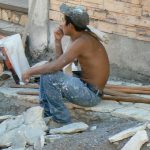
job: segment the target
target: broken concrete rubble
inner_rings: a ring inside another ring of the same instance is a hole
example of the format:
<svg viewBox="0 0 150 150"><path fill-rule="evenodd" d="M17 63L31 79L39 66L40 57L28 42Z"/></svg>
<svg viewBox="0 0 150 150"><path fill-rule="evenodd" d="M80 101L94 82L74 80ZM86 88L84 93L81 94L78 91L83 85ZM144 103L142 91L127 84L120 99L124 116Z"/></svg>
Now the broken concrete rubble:
<svg viewBox="0 0 150 150"><path fill-rule="evenodd" d="M111 143L116 142L129 137L133 135L138 131L143 130L147 127L147 124L146 124L136 127L131 128L123 131L109 138L109 140Z"/></svg>
<svg viewBox="0 0 150 150"><path fill-rule="evenodd" d="M13 117L12 115L7 115L3 116L0 116L0 122L1 122L5 120L9 119Z"/></svg>
<svg viewBox="0 0 150 150"><path fill-rule="evenodd" d="M144 143L148 142L149 139L147 134L145 130L140 130L142 131L138 131L125 145L121 150L130 150L128 149L135 150L140 150L141 148Z"/></svg>
<svg viewBox="0 0 150 150"><path fill-rule="evenodd" d="M79 122L70 124L60 127L61 128L50 129L49 133L52 134L68 134L80 132L84 131L88 129L88 125L83 122Z"/></svg>
<svg viewBox="0 0 150 150"><path fill-rule="evenodd" d="M1 128L0 129L0 147L10 147L14 150L15 149L25 149L26 144L33 145L35 146L35 148L39 147L37 143L37 140L39 144L39 138L41 142L41 147L44 146L44 142L45 130L47 130L46 124L45 123L42 117L43 110L44 109L39 106L37 106L29 109L21 115L16 117L13 119L8 119L4 121L0 124ZM15 140L14 138L15 136Z"/></svg>

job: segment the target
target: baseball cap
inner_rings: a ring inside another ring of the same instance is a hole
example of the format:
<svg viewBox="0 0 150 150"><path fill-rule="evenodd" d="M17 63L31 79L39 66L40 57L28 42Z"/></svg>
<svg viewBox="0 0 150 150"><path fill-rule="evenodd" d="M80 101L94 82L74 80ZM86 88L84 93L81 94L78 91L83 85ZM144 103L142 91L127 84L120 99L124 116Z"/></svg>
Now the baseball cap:
<svg viewBox="0 0 150 150"><path fill-rule="evenodd" d="M86 27L89 23L89 16L87 12L85 7L79 5L74 7L69 6L63 3L63 4L60 5L60 10L64 15L68 16L75 25L82 28Z"/></svg>

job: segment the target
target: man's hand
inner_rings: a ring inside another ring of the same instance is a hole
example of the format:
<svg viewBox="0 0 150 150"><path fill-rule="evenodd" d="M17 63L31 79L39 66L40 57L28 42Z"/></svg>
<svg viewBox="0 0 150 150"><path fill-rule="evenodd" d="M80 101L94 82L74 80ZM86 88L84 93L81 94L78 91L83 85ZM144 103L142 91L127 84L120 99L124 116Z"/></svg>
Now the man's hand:
<svg viewBox="0 0 150 150"><path fill-rule="evenodd" d="M27 83L25 84L29 83L31 75L30 75L28 71L27 71L22 74L22 78L23 82Z"/></svg>
<svg viewBox="0 0 150 150"><path fill-rule="evenodd" d="M61 40L64 35L63 31L61 27L61 26L57 28L54 32L55 41L56 40L61 41Z"/></svg>

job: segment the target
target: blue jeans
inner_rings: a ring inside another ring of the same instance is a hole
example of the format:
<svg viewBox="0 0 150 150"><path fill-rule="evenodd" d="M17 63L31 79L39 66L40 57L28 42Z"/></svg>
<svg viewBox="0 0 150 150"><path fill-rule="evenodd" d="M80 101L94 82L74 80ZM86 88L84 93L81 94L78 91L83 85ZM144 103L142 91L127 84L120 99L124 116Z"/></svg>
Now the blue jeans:
<svg viewBox="0 0 150 150"><path fill-rule="evenodd" d="M71 122L71 119L69 111L64 104L64 99L65 99L70 102L75 104L78 105L86 107L91 107L97 105L100 101L100 97L95 94L91 89L90 91L90 87L88 87L86 83L82 82L79 78L67 75L60 71L57 71L59 72L43 75L41 75L40 82L40 101L42 105L44 108L46 116L50 116L57 122L63 123L67 123Z"/></svg>

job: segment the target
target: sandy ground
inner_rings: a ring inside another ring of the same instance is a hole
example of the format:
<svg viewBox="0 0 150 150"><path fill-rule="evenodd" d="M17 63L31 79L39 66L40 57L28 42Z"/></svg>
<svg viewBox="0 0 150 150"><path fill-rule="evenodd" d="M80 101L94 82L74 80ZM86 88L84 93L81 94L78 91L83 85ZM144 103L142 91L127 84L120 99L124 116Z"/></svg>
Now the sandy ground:
<svg viewBox="0 0 150 150"><path fill-rule="evenodd" d="M120 142L116 142L115 144L110 144L107 138L125 129L136 126L141 123L139 122L134 120L115 118L111 118L109 119L100 121L100 122L91 123L90 126L92 126L96 125L97 127L97 129L92 131L90 130L89 130L85 132L72 135L69 135L65 138L60 139L56 140L53 142L49 143L45 146L43 150L120 150L123 146L130 138L124 140ZM147 147L147 142L142 148L141 150L149 150L150 148L150 147ZM150 133L147 129L147 132L149 135L150 138Z"/></svg>

